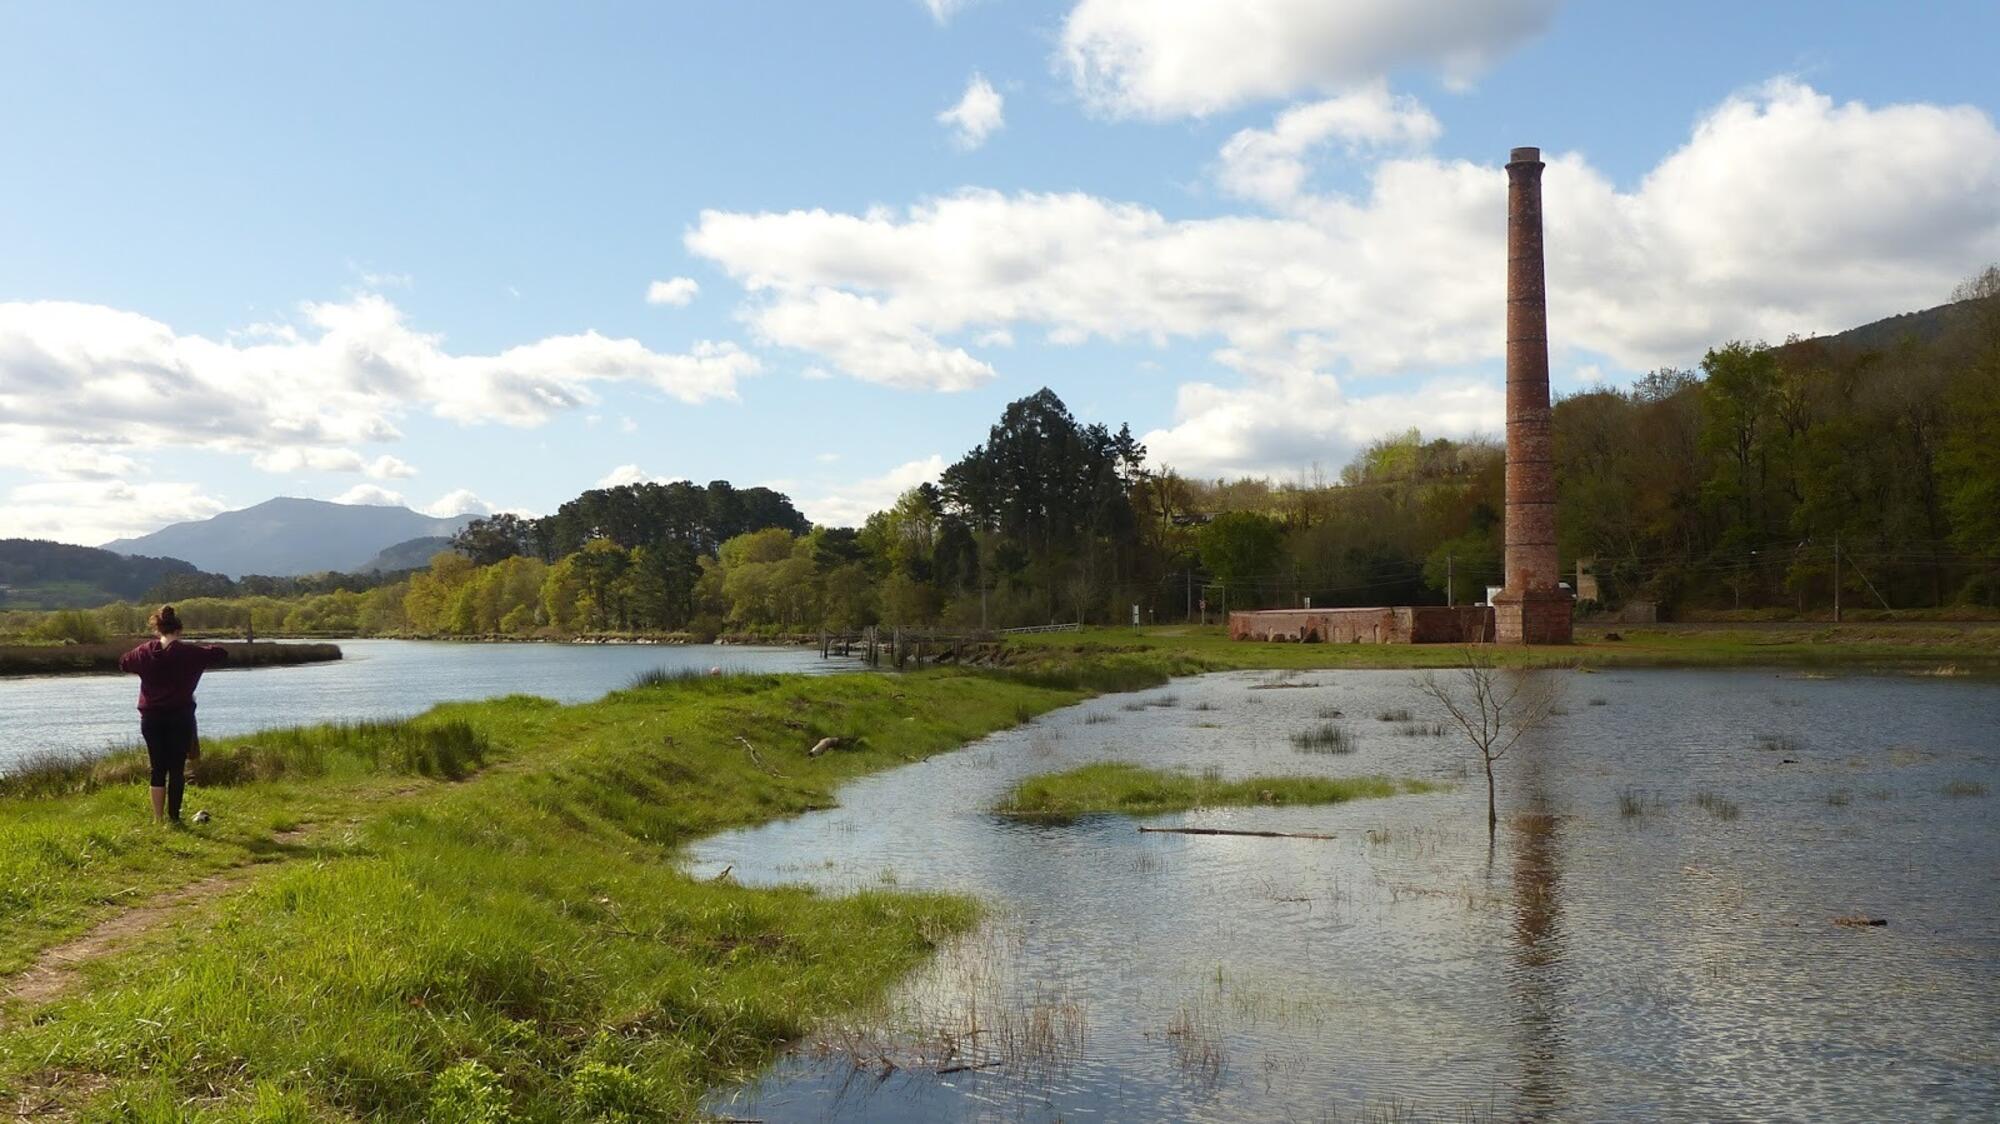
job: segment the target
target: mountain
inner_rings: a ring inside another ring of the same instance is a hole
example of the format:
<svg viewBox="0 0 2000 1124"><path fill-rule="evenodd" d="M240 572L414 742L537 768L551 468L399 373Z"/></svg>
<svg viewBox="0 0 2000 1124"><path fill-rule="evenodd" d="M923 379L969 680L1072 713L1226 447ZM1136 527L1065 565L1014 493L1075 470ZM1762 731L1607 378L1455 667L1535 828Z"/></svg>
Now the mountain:
<svg viewBox="0 0 2000 1124"><path fill-rule="evenodd" d="M195 565L173 558L136 557L101 549L37 540L0 538L0 609L96 607L117 600L136 600L169 576L199 574Z"/></svg>
<svg viewBox="0 0 2000 1124"><path fill-rule="evenodd" d="M452 539L444 536L426 536L391 545L359 568L359 573L390 572L426 568L436 554L450 550Z"/></svg>
<svg viewBox="0 0 2000 1124"><path fill-rule="evenodd" d="M468 515L442 519L429 517L402 507L341 504L317 500L281 497L241 510L223 513L209 519L175 524L144 536L105 543L104 549L129 554L164 554L186 559L197 567L237 577L247 574L289 576L328 571L354 572L387 548L421 537L450 536L475 517Z"/></svg>

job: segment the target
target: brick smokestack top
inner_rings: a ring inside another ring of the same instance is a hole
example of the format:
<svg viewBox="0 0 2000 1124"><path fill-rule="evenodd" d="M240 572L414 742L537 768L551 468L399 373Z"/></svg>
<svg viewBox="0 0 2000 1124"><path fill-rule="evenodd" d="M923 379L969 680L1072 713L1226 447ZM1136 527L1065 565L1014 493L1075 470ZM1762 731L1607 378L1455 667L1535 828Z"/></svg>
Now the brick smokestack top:
<svg viewBox="0 0 2000 1124"><path fill-rule="evenodd" d="M1497 640L1503 643L1568 643L1571 637L1571 594L1562 589L1555 540L1556 491L1552 456L1541 184L1543 165L1538 147L1513 148L1508 165L1508 225L1506 377L1507 440L1504 591L1495 598Z"/></svg>

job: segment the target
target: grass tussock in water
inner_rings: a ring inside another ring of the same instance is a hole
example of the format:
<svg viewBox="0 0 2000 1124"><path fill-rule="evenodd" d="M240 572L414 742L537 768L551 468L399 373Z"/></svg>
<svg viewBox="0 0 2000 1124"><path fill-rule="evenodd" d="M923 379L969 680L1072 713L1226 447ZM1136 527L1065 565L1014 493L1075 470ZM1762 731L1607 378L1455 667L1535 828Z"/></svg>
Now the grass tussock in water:
<svg viewBox="0 0 2000 1124"><path fill-rule="evenodd" d="M1110 762L1034 777L1017 785L994 809L1004 815L1063 818L1096 813L1147 815L1202 807L1341 803L1350 800L1432 791L1435 786L1419 781L1372 777L1338 778L1301 776L1265 776L1226 781L1214 776L1150 769L1127 763Z"/></svg>
<svg viewBox="0 0 2000 1124"><path fill-rule="evenodd" d="M1299 752L1326 754L1345 754L1353 752L1356 748L1353 737L1344 727L1329 721L1291 735L1290 741Z"/></svg>
<svg viewBox="0 0 2000 1124"><path fill-rule="evenodd" d="M527 1120L695 1118L704 1089L752 1070L825 1017L871 999L977 915L965 899L880 889L841 897L692 879L677 868L678 847L705 833L829 805L842 781L942 751L1083 696L999 677L946 670L899 676L721 677L662 683L571 708L525 697L445 706L412 723L321 728L236 740L210 753L284 766L246 771L236 786L193 788L189 806L214 809L214 823L180 832L144 823L143 794L128 786L57 797L0 797L0 971L12 971L115 909L218 870L268 858L231 890L93 966L85 986L0 1030L0 1090L66 1075L54 1112L81 1119ZM463 782L432 780L421 754L483 746ZM859 747L808 759L806 749L824 735L861 736ZM314 823L329 829L317 842L277 843L272 833ZM353 771L339 785L305 777L315 768Z"/></svg>
<svg viewBox="0 0 2000 1124"><path fill-rule="evenodd" d="M1722 821L1734 821L1742 815L1740 806L1716 793L1704 791L1697 794L1695 798L1696 805L1706 811L1716 819Z"/></svg>

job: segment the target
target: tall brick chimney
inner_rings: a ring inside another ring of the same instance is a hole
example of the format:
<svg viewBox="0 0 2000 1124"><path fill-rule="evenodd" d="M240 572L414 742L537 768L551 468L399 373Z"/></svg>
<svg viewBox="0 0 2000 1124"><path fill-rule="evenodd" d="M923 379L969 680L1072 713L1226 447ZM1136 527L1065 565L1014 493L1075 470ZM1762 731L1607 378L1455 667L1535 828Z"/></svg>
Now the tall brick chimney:
<svg viewBox="0 0 2000 1124"><path fill-rule="evenodd" d="M1552 457L1541 190L1542 163L1538 147L1513 148L1509 162L1506 374L1507 441L1505 535L1505 586L1494 598L1496 639L1502 644L1562 644L1571 642L1572 594L1561 587L1555 535L1556 492Z"/></svg>

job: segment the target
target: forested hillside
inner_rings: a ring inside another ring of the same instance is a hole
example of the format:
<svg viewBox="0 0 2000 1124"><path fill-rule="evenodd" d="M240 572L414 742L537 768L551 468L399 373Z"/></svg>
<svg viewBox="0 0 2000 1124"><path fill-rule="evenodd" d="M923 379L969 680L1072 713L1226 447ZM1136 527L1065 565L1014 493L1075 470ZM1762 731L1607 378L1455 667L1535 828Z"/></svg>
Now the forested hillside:
<svg viewBox="0 0 2000 1124"><path fill-rule="evenodd" d="M179 559L131 556L95 548L30 539L0 539L0 609L93 607L117 600L141 597L170 576L198 574L195 566Z"/></svg>

